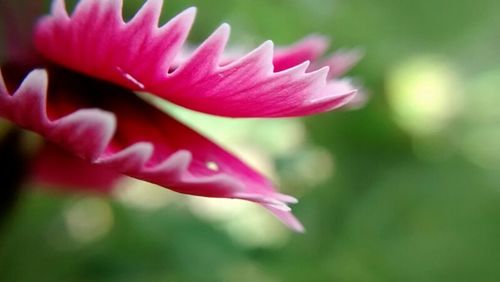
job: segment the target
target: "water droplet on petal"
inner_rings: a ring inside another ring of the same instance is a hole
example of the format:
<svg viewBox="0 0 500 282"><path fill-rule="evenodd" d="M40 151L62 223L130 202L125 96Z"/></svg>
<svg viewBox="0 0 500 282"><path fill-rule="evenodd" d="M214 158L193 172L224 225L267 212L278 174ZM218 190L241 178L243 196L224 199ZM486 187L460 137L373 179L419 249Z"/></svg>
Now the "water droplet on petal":
<svg viewBox="0 0 500 282"><path fill-rule="evenodd" d="M209 170L214 171L219 171L219 167L217 163L213 161L208 161L207 163L206 161L206 166Z"/></svg>

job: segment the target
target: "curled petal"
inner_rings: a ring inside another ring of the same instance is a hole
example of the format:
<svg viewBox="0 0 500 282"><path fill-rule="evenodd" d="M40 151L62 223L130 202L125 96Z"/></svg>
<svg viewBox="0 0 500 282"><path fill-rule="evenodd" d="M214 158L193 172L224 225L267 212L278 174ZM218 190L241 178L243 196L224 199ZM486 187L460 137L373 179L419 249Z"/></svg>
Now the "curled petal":
<svg viewBox="0 0 500 282"><path fill-rule="evenodd" d="M46 70L33 70L23 81L16 91L9 91L0 74L0 115L23 127L34 131L67 150L94 164L183 193L211 197L237 198L257 202L275 214L286 224L296 230L301 231L300 225L290 212L287 203L297 202L294 198L278 193L267 179L224 150L207 139L139 98L133 93L124 89L69 72L51 70L51 85L48 87L48 74Z"/></svg>
<svg viewBox="0 0 500 282"><path fill-rule="evenodd" d="M331 110L346 104L357 93L353 86L340 92L338 87L330 87L337 81L328 79L328 67L308 72L309 65L308 58L313 59L323 51L325 43L321 39L313 37L297 45L295 49L285 55L275 54L273 44L269 41L244 56L229 63L224 63L224 51L229 35L229 25L223 24L186 59L181 64L177 63L195 16L195 9L191 8L181 13L164 25L158 28L158 17L163 0L148 0L130 22L124 22L121 16L122 0L81 0L71 16L66 13L63 0L55 0L52 13L41 20L36 28L35 43L39 51L50 60L83 73L119 84L132 90L139 90L152 93L179 105L195 110L216 115L234 117L283 117L308 115Z"/></svg>
<svg viewBox="0 0 500 282"><path fill-rule="evenodd" d="M91 159L97 158L111 140L116 123L115 117L111 113L96 109L86 109L78 110L68 115L52 120L48 117L47 106L47 99L48 77L46 71L39 69L31 72L26 78L14 94L10 95L0 72L0 116L4 117L20 126L38 133L50 140L62 146L84 158Z"/></svg>

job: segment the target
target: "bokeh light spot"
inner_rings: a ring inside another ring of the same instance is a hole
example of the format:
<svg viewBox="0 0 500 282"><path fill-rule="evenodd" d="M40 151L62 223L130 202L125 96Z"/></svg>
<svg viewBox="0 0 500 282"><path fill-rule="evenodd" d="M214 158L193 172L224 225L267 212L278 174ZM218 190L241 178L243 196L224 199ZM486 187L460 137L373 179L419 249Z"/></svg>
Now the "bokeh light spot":
<svg viewBox="0 0 500 282"><path fill-rule="evenodd" d="M174 193L156 185L143 181L131 178L124 178L113 192L113 196L126 206L142 210L155 210L163 208L167 206L179 197Z"/></svg>
<svg viewBox="0 0 500 282"><path fill-rule="evenodd" d="M77 201L69 206L64 212L64 216L66 228L70 236L76 241L83 243L88 243L96 241L102 238L112 230L114 219L112 210L109 204L106 200L99 198L85 198Z"/></svg>
<svg viewBox="0 0 500 282"><path fill-rule="evenodd" d="M458 112L461 106L461 100L460 85L458 75L454 66L442 59L432 56L422 56L407 61L394 68L388 76L387 86L387 90L389 102L394 114L395 121L404 129L414 136L425 136L440 132L444 129Z"/></svg>
<svg viewBox="0 0 500 282"><path fill-rule="evenodd" d="M219 225L234 241L244 247L275 248L285 245L291 233L276 222L275 218L268 214L260 207L254 204L238 200L222 199L216 199L197 197L189 197L189 207L194 215L204 220L212 222Z"/></svg>

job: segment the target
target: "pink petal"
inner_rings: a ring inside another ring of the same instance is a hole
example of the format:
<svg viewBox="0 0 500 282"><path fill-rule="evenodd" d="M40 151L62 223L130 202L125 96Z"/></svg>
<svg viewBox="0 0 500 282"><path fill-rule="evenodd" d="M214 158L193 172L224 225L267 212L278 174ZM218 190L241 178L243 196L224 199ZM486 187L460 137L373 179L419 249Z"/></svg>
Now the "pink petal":
<svg viewBox="0 0 500 282"><path fill-rule="evenodd" d="M175 65L184 45L195 16L195 8L189 8L161 27L157 26L163 0L148 0L133 19L126 24L121 17L122 0L81 0L72 15L68 17L63 0L54 0L52 14L42 19L36 28L35 43L39 51L50 60L83 73L119 84L130 89L146 91L185 107L210 114L233 117L279 117L308 115L335 109L345 104L352 98L356 91L352 86L345 88L332 87L337 81L327 79L329 68L308 72L309 62L301 60L315 57L323 51L323 44L316 38L299 45L293 56L288 55L283 58L274 55L272 42L268 41L250 53L228 64L223 64L223 52L229 36L229 25L223 24L180 66ZM318 45L311 49L311 44Z"/></svg>
<svg viewBox="0 0 500 282"><path fill-rule="evenodd" d="M328 41L325 37L317 35L311 35L290 46L281 46L276 48L273 55L273 61L274 71L281 71L298 65L306 61L315 61L323 55L328 46ZM180 66L187 62L193 54L194 48L184 45L183 47L176 56L174 61L169 69L169 73L171 73ZM226 65L238 60L240 58L246 54L242 48L233 48L225 51L219 62L221 66ZM322 67L321 65L317 69Z"/></svg>
<svg viewBox="0 0 500 282"><path fill-rule="evenodd" d="M274 71L281 71L298 65L306 61L310 61L312 62L316 60L322 56L328 47L329 43L327 39L324 37L316 35L312 35L303 39L299 42L291 46L286 47L277 49L274 54L273 63L274 67Z"/></svg>
<svg viewBox="0 0 500 282"><path fill-rule="evenodd" d="M88 191L104 193L110 192L115 186L117 182L123 175L113 170L87 162L69 153L54 145L47 142L42 147L32 162L32 173L31 180L36 183L66 190L88 192Z"/></svg>
<svg viewBox="0 0 500 282"><path fill-rule="evenodd" d="M13 95L10 94L3 80L3 76L0 76L0 115L22 127L29 129L39 134L86 159L94 159L98 157L106 147L113 135L116 125L116 121L114 115L108 112L97 109L83 109L62 117L53 120L49 118L47 108L47 95L48 79L46 70L34 70L26 77L21 85Z"/></svg>
<svg viewBox="0 0 500 282"><path fill-rule="evenodd" d="M322 62L322 65L326 65L330 67L329 77L334 78L339 77L343 75L350 70L353 66L357 64L359 60L363 57L362 51L357 49L352 49L350 50L340 50L336 52L330 57Z"/></svg>
<svg viewBox="0 0 500 282"><path fill-rule="evenodd" d="M257 202L273 212L286 224L296 230L300 230L298 222L290 213L290 209L286 203L296 202L295 198L277 193L269 181L221 148L179 122L145 102L127 90L74 74L51 69L51 85L48 89L48 75L46 70L34 70L24 80L17 90L12 95L0 77L0 115L23 127L34 131L67 150L94 164L140 179L145 180L182 193L211 197L237 198ZM97 105L105 110L95 108ZM8 86L13 87L11 81Z"/></svg>

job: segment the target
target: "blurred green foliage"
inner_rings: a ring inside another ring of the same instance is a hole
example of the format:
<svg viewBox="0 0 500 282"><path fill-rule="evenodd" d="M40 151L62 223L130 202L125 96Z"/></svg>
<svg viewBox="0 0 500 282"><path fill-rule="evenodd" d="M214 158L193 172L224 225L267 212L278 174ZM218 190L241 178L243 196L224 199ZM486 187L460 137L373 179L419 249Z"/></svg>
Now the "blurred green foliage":
<svg viewBox="0 0 500 282"><path fill-rule="evenodd" d="M475 143L462 143L478 126L490 133L500 129L500 119L494 114L499 108L493 107L493 116L480 120L467 118L467 105L473 105L478 97L485 99L473 112L481 112L490 105L499 105L500 95L500 68L500 2L496 0L467 1L433 0L409 1L383 0L267 0L205 1L171 0L166 3L164 18L169 18L188 6L198 6L198 16L190 40L194 43L201 42L219 23L228 22L232 25L231 44L256 44L271 37L276 44L288 44L310 33L324 34L333 39L334 47L361 47L367 55L350 74L361 81L370 94L370 102L361 110L331 113L305 119L310 141L327 149L335 161L335 174L329 181L304 192L294 210L309 231L303 235L292 235L279 247L252 247L241 245L215 224L195 218L181 202L162 209L147 212L130 209L112 200L106 201L114 216L113 227L104 237L86 244L73 240L65 230L64 211L82 196L60 195L40 190L25 192L10 221L0 231L0 281L234 281L385 281L454 281L500 281L500 162L484 164L475 151L494 159L499 135L486 135ZM439 132L421 136L400 125L389 100L387 84L394 70L404 68L405 62L436 56L447 62L458 79L463 107ZM279 175L286 175L286 159L276 160ZM142 1L126 1L129 17ZM292 194L297 188L285 184L281 189Z"/></svg>

